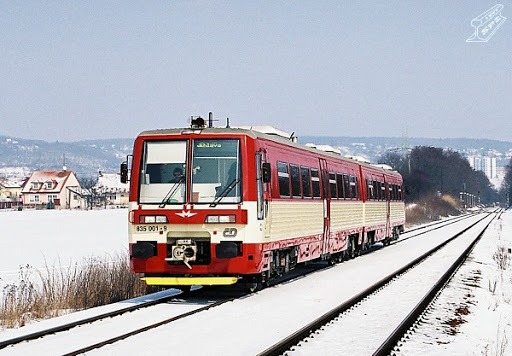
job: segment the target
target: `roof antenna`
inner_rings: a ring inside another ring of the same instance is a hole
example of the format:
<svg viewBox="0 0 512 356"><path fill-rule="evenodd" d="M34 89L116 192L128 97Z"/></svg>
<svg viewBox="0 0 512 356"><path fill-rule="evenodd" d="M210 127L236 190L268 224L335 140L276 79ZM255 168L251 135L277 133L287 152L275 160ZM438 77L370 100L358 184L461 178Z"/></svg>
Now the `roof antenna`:
<svg viewBox="0 0 512 356"><path fill-rule="evenodd" d="M228 117L227 120L226 128L230 128L230 121Z"/></svg>
<svg viewBox="0 0 512 356"><path fill-rule="evenodd" d="M211 128L213 127L213 113L211 112L209 112L209 116L208 127Z"/></svg>

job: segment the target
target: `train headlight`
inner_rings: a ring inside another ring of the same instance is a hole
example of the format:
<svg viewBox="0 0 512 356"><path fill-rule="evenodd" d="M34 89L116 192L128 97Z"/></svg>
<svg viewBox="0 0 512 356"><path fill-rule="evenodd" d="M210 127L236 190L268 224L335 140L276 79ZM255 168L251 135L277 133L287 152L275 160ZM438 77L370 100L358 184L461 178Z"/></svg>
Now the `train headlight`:
<svg viewBox="0 0 512 356"><path fill-rule="evenodd" d="M205 219L205 223L236 223L236 215L208 215Z"/></svg>
<svg viewBox="0 0 512 356"><path fill-rule="evenodd" d="M139 218L139 223L143 224L156 223L168 223L168 219L167 216L163 215L140 215Z"/></svg>

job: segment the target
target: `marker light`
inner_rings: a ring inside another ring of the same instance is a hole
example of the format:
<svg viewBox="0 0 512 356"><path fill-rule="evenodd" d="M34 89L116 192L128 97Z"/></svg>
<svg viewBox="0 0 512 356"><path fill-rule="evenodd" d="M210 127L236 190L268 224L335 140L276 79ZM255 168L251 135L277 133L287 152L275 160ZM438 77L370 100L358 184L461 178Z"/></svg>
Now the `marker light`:
<svg viewBox="0 0 512 356"><path fill-rule="evenodd" d="M205 219L205 223L236 223L236 216L234 215L208 215Z"/></svg>
<svg viewBox="0 0 512 356"><path fill-rule="evenodd" d="M163 215L140 215L139 218L139 223L143 224L156 223L168 223L168 219L167 216Z"/></svg>

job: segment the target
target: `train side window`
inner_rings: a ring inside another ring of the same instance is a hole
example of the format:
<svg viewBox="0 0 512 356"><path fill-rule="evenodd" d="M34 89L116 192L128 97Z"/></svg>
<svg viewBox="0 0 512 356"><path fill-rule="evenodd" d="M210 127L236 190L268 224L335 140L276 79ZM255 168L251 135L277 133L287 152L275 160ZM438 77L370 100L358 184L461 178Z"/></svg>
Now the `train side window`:
<svg viewBox="0 0 512 356"><path fill-rule="evenodd" d="M291 178L292 194L293 197L302 197L301 189L300 178L299 166L294 164L290 164L290 174Z"/></svg>
<svg viewBox="0 0 512 356"><path fill-rule="evenodd" d="M300 172L302 176L302 191L304 194L304 198L311 198L311 177L309 173L309 167L300 166Z"/></svg>
<svg viewBox="0 0 512 356"><path fill-rule="evenodd" d="M336 199L338 198L337 191L336 180L336 176L334 172L329 172L329 176L330 194L332 199Z"/></svg>
<svg viewBox="0 0 512 356"><path fill-rule="evenodd" d="M321 198L320 189L320 185L319 170L315 168L312 168L311 171L312 189L313 193L313 197L319 198L320 196Z"/></svg>
<svg viewBox="0 0 512 356"><path fill-rule="evenodd" d="M368 179L366 180L367 184L367 198L373 200L374 196L373 198L374 190L373 183L371 179Z"/></svg>
<svg viewBox="0 0 512 356"><path fill-rule="evenodd" d="M279 182L279 186L280 196L283 197L290 197L290 188L289 179L288 166L286 163L277 161L277 165Z"/></svg>
<svg viewBox="0 0 512 356"><path fill-rule="evenodd" d="M381 185L381 196L382 200L387 200L386 191L386 186L384 182L382 182Z"/></svg>
<svg viewBox="0 0 512 356"><path fill-rule="evenodd" d="M356 199L360 200L360 190L359 179L356 175L355 179L356 187Z"/></svg>
<svg viewBox="0 0 512 356"><path fill-rule="evenodd" d="M350 184L351 198L356 199L357 195L356 178L356 177L351 175L350 178Z"/></svg>
<svg viewBox="0 0 512 356"><path fill-rule="evenodd" d="M339 199L343 199L344 198L343 185L343 178L342 174L338 173L337 172L336 177L338 193L338 197Z"/></svg>
<svg viewBox="0 0 512 356"><path fill-rule="evenodd" d="M350 186L349 177L347 174L343 174L344 190L344 198L346 199L350 199Z"/></svg>

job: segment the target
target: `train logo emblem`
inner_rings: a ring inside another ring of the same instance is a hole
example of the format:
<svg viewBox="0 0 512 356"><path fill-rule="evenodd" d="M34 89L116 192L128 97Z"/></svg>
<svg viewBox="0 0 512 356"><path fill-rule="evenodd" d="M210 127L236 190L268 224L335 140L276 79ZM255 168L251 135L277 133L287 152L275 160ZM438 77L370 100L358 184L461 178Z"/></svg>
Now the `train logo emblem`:
<svg viewBox="0 0 512 356"><path fill-rule="evenodd" d="M184 211L184 210L180 213L176 213L176 215L177 215L184 218L189 218L195 215L197 215L197 213L193 213L190 211Z"/></svg>
<svg viewBox="0 0 512 356"><path fill-rule="evenodd" d="M235 228L226 228L223 233L223 236L226 237L236 237L237 235L237 229Z"/></svg>
<svg viewBox="0 0 512 356"><path fill-rule="evenodd" d="M489 9L475 18L471 22L471 26L473 26L475 31L470 38L467 39L466 42L488 42L500 26L505 22L506 18L501 15L501 11L502 11L504 7L502 4L498 4L493 7Z"/></svg>

